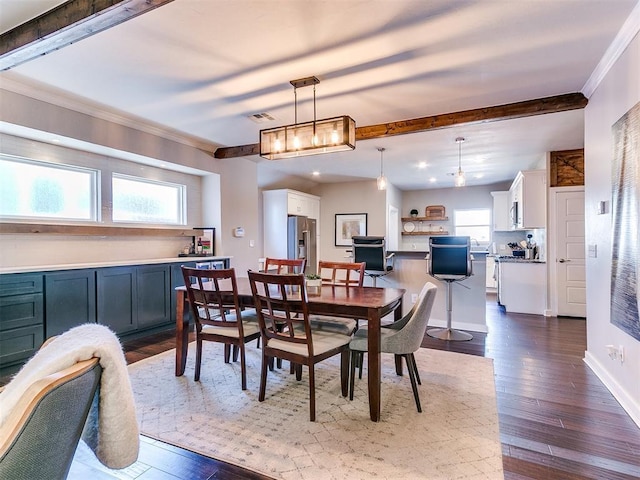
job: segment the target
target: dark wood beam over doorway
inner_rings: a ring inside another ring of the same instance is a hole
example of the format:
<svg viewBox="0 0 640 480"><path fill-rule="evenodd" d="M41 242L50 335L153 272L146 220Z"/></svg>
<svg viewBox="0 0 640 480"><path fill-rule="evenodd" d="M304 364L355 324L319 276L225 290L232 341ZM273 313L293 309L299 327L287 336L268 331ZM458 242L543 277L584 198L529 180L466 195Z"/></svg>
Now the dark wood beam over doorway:
<svg viewBox="0 0 640 480"><path fill-rule="evenodd" d="M59 49L107 29L173 1L174 0L70 0L45 13L14 28L0 35L0 70L6 70L25 62Z"/></svg>
<svg viewBox="0 0 640 480"><path fill-rule="evenodd" d="M356 141L421 132L449 127L456 125L484 123L552 113L556 113L584 108L588 101L581 92L561 95L496 106L487 107L387 123L360 127L356 127ZM259 143L240 146L218 148L213 156L220 159L259 155Z"/></svg>

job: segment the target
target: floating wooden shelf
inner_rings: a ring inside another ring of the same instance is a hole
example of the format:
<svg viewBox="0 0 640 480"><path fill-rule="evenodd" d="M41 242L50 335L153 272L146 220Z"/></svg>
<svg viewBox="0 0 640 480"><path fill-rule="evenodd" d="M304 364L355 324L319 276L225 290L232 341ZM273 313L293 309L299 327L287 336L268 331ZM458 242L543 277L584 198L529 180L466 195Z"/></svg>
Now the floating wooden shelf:
<svg viewBox="0 0 640 480"><path fill-rule="evenodd" d="M401 231L402 235L415 236L419 235L426 236L447 235L450 234L446 231L436 231L430 232L422 231L418 232L414 231L415 232L402 232Z"/></svg>
<svg viewBox="0 0 640 480"><path fill-rule="evenodd" d="M49 224L11 223L0 222L0 234L43 234L66 235L101 236L138 236L161 237L179 237L190 238L203 232L202 230L181 228L125 227L104 225L100 226L94 225L71 225Z"/></svg>
<svg viewBox="0 0 640 480"><path fill-rule="evenodd" d="M413 221L447 221L450 219L447 217L440 217L436 218L432 217L403 217L400 219L404 222Z"/></svg>

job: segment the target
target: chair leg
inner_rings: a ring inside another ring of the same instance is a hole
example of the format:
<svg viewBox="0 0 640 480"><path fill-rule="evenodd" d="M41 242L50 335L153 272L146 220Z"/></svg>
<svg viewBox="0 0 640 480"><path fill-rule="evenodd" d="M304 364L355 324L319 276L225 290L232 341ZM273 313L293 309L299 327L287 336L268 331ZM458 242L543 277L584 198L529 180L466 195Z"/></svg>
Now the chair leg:
<svg viewBox="0 0 640 480"><path fill-rule="evenodd" d="M264 348L263 351L261 369L261 375L259 392L259 396L258 398L260 402L264 401L266 392L267 371L268 365L272 360L272 357L268 357L264 354Z"/></svg>
<svg viewBox="0 0 640 480"><path fill-rule="evenodd" d="M202 350L202 341L199 337L196 341L196 361L194 373L194 379L195 381L199 381L200 377L201 366Z"/></svg>
<svg viewBox="0 0 640 480"><path fill-rule="evenodd" d="M310 421L315 422L316 418L316 413L315 390L315 378L314 365L312 362L309 366L309 378L310 400Z"/></svg>
<svg viewBox="0 0 640 480"><path fill-rule="evenodd" d="M346 397L348 393L349 373L350 362L349 361L349 351L350 350L346 349L341 352L341 392L343 397Z"/></svg>
<svg viewBox="0 0 640 480"><path fill-rule="evenodd" d="M350 365L350 381L349 394L349 398L352 402L354 394L355 372L358 354L359 352L352 350L350 356L351 356Z"/></svg>
<svg viewBox="0 0 640 480"><path fill-rule="evenodd" d="M416 374L415 365L409 360L408 356L405 356L407 363L407 367L413 391L415 401L418 412L422 412L417 385L416 378Z"/></svg>
<svg viewBox="0 0 640 480"><path fill-rule="evenodd" d="M231 352L230 345L228 344L224 344L224 361L225 363L229 363L230 361L230 350Z"/></svg>
<svg viewBox="0 0 640 480"><path fill-rule="evenodd" d="M238 359L239 349L237 345L233 345L232 351L233 353L233 360L234 362L238 361Z"/></svg>
<svg viewBox="0 0 640 480"><path fill-rule="evenodd" d="M415 357L413 353L409 354L408 353L408 358L412 361L416 378L418 384L421 385L421 381L418 370L416 360L415 362Z"/></svg>
<svg viewBox="0 0 640 480"><path fill-rule="evenodd" d="M247 388L246 362L245 361L245 347L243 342L239 347L234 345L234 350L239 350L240 355L241 371L241 386L242 390L246 390Z"/></svg>
<svg viewBox="0 0 640 480"><path fill-rule="evenodd" d="M358 357L359 375L359 379L362 379L363 366L364 360L364 353L362 352L358 352Z"/></svg>
<svg viewBox="0 0 640 480"><path fill-rule="evenodd" d="M297 381L301 381L302 375L302 364L291 364L294 366L294 370L296 375L296 379Z"/></svg>

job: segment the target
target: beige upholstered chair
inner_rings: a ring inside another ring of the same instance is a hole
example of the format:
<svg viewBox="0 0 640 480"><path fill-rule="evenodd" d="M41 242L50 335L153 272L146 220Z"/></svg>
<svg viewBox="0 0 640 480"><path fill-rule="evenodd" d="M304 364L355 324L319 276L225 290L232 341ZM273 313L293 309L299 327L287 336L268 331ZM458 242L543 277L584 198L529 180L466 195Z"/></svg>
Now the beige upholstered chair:
<svg viewBox="0 0 640 480"><path fill-rule="evenodd" d="M203 341L219 342L225 344L225 362L229 363L229 347L232 346L239 351L241 367L241 376L242 390L246 390L246 375L245 344L260 337L260 332L255 310L242 310L238 300L236 276L234 268L213 270L188 268L183 266L182 269L188 297L192 314L195 324L197 349L194 380L198 381L200 377Z"/></svg>
<svg viewBox="0 0 640 480"><path fill-rule="evenodd" d="M315 364L335 355L341 354L341 383L343 396L347 396L348 390L349 335L312 329L309 314L304 279L304 275L280 275L249 271L248 273L263 340L261 376L259 395L259 401L265 401L268 366L273 358L286 359L296 366L296 378L300 381L302 374L302 366L307 365L309 374L310 420L314 422L316 417L315 398Z"/></svg>
<svg viewBox="0 0 640 480"><path fill-rule="evenodd" d="M381 330L381 338L380 349L382 353L389 353L402 356L406 360L407 368L413 391L416 405L418 412L422 412L417 385L421 383L415 359L414 352L418 350L423 340L437 291L437 286L429 282L424 285L416 302L412 308L401 320L385 326ZM367 335L367 329L363 327L357 331L350 343L351 357L350 386L350 399L353 399L356 362L360 368L360 378L362 373L363 354L367 351L368 340Z"/></svg>

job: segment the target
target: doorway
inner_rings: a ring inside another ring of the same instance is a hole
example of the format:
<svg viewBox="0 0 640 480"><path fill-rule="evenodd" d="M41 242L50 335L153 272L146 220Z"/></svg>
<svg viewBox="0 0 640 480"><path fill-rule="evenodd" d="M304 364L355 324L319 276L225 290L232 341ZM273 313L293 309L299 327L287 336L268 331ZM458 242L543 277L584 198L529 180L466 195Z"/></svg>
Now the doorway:
<svg viewBox="0 0 640 480"><path fill-rule="evenodd" d="M552 241L553 253L548 257L548 261L553 262L549 268L552 299L551 305L553 314L557 316L586 317L586 282L585 259L585 214L584 189L571 189L557 188L551 195L552 204L550 210L553 216L550 223L551 230L549 237Z"/></svg>

